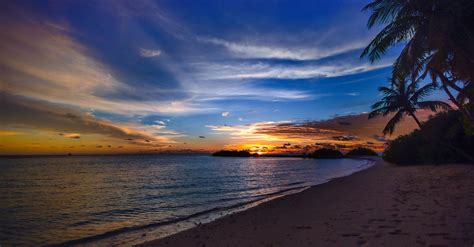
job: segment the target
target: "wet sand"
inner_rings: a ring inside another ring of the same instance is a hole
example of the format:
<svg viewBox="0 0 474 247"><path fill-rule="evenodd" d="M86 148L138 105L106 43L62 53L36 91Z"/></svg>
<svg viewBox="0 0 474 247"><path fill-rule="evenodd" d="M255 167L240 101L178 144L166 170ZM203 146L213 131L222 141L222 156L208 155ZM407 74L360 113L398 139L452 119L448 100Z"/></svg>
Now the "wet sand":
<svg viewBox="0 0 474 247"><path fill-rule="evenodd" d="M399 167L391 165L376 157L376 166L347 177L336 179L328 183L312 187L302 192L276 199L245 211L224 217L215 221L163 238L144 243L143 246L357 246L474 246L474 165L412 166Z"/></svg>

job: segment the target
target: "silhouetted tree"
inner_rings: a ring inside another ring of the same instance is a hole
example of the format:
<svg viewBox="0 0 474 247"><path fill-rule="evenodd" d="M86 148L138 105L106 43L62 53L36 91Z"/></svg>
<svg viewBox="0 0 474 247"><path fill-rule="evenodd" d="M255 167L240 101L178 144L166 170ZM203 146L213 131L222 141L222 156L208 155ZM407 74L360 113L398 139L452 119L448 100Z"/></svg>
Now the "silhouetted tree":
<svg viewBox="0 0 474 247"><path fill-rule="evenodd" d="M406 115L410 115L416 122L421 129L421 124L415 114L417 109L429 109L433 111L437 111L437 109L450 109L450 107L447 103L439 101L420 101L437 87L433 84L428 84L420 88L417 87L418 84L416 80L415 80L408 84L406 79L401 75L397 75L397 77L393 78L391 87L380 87L379 91L383 93L383 98L378 102L372 105L372 112L369 113L369 119L380 115L385 116L391 113L395 113L395 114L386 125L383 131L384 134L392 134L396 126L402 119Z"/></svg>
<svg viewBox="0 0 474 247"><path fill-rule="evenodd" d="M474 87L472 81L474 74L474 1L470 0L375 0L362 9L372 11L367 24L370 29L377 24L386 25L363 51L360 57L368 57L372 63L381 57L387 49L401 42L407 42L394 64L393 74L403 74L415 77L419 76L424 78L429 74L434 85L440 84L450 99L471 123L474 123Z"/></svg>

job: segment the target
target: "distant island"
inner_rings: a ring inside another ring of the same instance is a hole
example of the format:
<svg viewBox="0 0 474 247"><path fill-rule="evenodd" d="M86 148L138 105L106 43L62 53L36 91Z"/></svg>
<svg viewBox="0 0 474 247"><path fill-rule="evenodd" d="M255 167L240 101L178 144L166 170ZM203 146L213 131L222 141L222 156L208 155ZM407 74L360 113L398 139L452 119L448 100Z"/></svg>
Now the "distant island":
<svg viewBox="0 0 474 247"><path fill-rule="evenodd" d="M217 152L216 152L212 154L212 156L229 157L254 157L259 156L256 154L251 154L250 152L246 151L240 151L226 150L222 150Z"/></svg>
<svg viewBox="0 0 474 247"><path fill-rule="evenodd" d="M246 150L237 151L239 150L223 150L213 153L212 156L229 157L283 157L304 158L327 159L348 158L358 156L379 156L376 152L368 148L360 147L351 150L345 155L338 150L334 149L322 148L310 153L303 153L299 154L289 153L269 153L263 154L251 153Z"/></svg>

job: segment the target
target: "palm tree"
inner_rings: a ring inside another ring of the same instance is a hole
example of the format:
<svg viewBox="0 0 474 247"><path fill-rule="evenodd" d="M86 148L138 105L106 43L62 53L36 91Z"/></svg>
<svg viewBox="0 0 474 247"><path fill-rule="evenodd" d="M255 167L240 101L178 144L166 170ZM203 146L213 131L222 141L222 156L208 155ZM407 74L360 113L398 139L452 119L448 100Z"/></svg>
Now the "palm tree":
<svg viewBox="0 0 474 247"><path fill-rule="evenodd" d="M381 57L387 49L401 42L407 43L394 63L393 73L411 74L424 77L429 74L434 85L440 84L450 99L474 125L474 112L472 112L474 101L474 91L473 87L474 69L474 20L474 1L470 0L375 0L363 8L372 12L367 24L370 29L377 24L386 25L363 51L361 57L368 57L372 63ZM453 95L451 91L459 95Z"/></svg>
<svg viewBox="0 0 474 247"><path fill-rule="evenodd" d="M436 112L438 109L442 109L446 110L450 108L449 104L441 101L419 101L436 89L435 85L430 83L420 88L417 87L419 81L413 80L409 85L403 76L398 76L393 79L391 88L387 87L380 87L378 90L384 94L382 100L372 105L372 112L369 113L368 118L370 119L380 115L385 116L391 113L395 113L395 114L386 125L383 131L384 135L393 133L396 125L400 122L405 115L411 116L417 124L420 129L421 127L421 123L415 114L417 109L429 109Z"/></svg>

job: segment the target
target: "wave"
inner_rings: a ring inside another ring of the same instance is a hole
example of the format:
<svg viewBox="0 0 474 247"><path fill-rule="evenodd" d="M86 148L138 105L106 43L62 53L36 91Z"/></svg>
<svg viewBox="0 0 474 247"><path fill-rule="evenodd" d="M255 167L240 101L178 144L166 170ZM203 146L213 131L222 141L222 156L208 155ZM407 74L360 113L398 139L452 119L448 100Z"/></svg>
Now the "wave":
<svg viewBox="0 0 474 247"><path fill-rule="evenodd" d="M226 211L249 205L253 204L280 196L287 195L291 191L301 191L311 186L298 186L277 191L265 194L254 196L245 197L227 198L216 200L213 202L222 201L230 201L236 199L244 199L255 198L255 199L242 202L227 206L216 207L198 212L185 216L174 219L164 221L156 222L144 225L133 226L129 227L125 227L100 234L77 239L55 244L45 245L53 247L59 246L68 246L84 244L90 243L99 240L104 239L128 232L138 231L153 228L174 224L185 221L190 220L197 217L214 213L219 212ZM303 182L300 182L288 184L300 184ZM212 203L213 201L209 202Z"/></svg>

